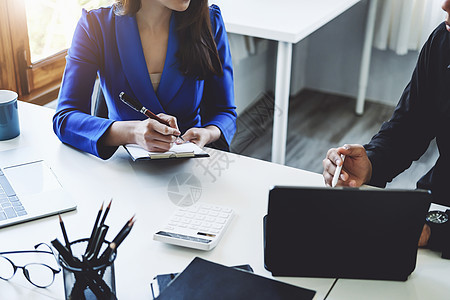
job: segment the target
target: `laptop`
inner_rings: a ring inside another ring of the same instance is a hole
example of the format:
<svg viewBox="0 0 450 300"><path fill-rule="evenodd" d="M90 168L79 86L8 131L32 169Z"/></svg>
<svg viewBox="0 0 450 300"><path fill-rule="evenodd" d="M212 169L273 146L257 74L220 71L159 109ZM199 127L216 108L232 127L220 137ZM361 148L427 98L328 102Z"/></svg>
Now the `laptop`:
<svg viewBox="0 0 450 300"><path fill-rule="evenodd" d="M21 164L6 166L0 169L0 228L15 224L65 212L76 209L76 204L62 187L54 173L48 165L42 160L38 160Z"/></svg>
<svg viewBox="0 0 450 300"><path fill-rule="evenodd" d="M405 281L415 268L419 239L431 201L431 192L421 190L401 190L379 189L290 187L276 186L269 191L268 213L265 218L264 239L264 253L265 267L275 276L317 277L389 280Z"/></svg>

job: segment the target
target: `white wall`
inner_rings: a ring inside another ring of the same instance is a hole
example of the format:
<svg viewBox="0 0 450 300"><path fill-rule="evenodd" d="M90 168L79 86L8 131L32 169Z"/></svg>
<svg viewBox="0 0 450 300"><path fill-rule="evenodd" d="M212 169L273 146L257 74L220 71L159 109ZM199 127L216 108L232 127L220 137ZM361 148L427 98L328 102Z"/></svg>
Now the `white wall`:
<svg viewBox="0 0 450 300"><path fill-rule="evenodd" d="M357 96L360 64L365 27L368 1L363 1L322 28L308 38L308 61L306 69L306 87L323 91L355 97ZM404 56L398 56L392 51L383 51L372 49L372 53L368 86L366 99L396 105L403 90L409 81L417 60L418 52L410 52Z"/></svg>
<svg viewBox="0 0 450 300"><path fill-rule="evenodd" d="M307 38L294 45L291 81L291 96L297 93L304 88L308 88L356 98L358 90L359 71L364 35L368 1L363 0L343 14L323 27ZM391 51L380 51L372 48L371 65L366 99L379 102L395 105L409 80L415 65L419 52L410 52L404 56L399 56ZM257 50L256 54L234 62L236 103L238 107L238 113L248 107L262 92L274 90L274 82L276 55L276 42L267 40L267 45Z"/></svg>

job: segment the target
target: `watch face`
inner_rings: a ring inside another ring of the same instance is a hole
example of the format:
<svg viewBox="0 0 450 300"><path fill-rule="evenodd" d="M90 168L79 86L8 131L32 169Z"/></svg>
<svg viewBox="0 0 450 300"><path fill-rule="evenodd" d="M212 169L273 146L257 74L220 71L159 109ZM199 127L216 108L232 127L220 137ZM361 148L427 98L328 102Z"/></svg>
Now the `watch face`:
<svg viewBox="0 0 450 300"><path fill-rule="evenodd" d="M440 211L432 211L428 213L426 217L426 221L433 223L440 224L447 222L449 219L448 215L444 212Z"/></svg>

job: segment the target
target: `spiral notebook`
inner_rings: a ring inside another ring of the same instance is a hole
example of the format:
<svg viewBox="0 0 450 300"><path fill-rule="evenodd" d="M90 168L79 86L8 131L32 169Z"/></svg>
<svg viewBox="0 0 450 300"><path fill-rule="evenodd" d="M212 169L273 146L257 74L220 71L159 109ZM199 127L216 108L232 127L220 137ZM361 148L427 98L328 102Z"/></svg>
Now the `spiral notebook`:
<svg viewBox="0 0 450 300"><path fill-rule="evenodd" d="M130 144L124 145L124 147L134 161L141 160L148 160L167 159L186 158L205 157L209 157L209 154L195 144L190 142L187 142L182 144L175 144L171 147L169 151L165 152L150 152L144 149L138 145Z"/></svg>

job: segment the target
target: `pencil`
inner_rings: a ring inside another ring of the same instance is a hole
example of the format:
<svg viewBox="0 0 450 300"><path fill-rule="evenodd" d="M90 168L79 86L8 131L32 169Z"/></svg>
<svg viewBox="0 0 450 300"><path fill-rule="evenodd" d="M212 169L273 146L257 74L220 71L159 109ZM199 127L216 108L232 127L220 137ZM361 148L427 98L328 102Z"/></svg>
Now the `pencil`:
<svg viewBox="0 0 450 300"><path fill-rule="evenodd" d="M102 203L102 204L97 215L92 231L91 235L89 239L88 244L85 253L86 255L90 249L91 249L93 240L95 236L98 225L99 219L100 221L101 214L103 210L103 207L104 203Z"/></svg>
<svg viewBox="0 0 450 300"><path fill-rule="evenodd" d="M105 221L110 209L112 202L113 199L111 198L110 202L106 209L101 221L98 227L99 228L101 228L104 224Z"/></svg>
<svg viewBox="0 0 450 300"><path fill-rule="evenodd" d="M66 246L66 247L71 255L72 255L72 253L69 240L67 234L64 224L64 223L60 215L61 214L58 214L60 225L63 235Z"/></svg>
<svg viewBox="0 0 450 300"><path fill-rule="evenodd" d="M96 244L98 240L100 233L110 209L112 203L112 199L111 199L109 204L106 209L100 222L96 227L94 235L92 240L90 244L90 248L87 249L86 255L89 257L91 257L95 249Z"/></svg>

